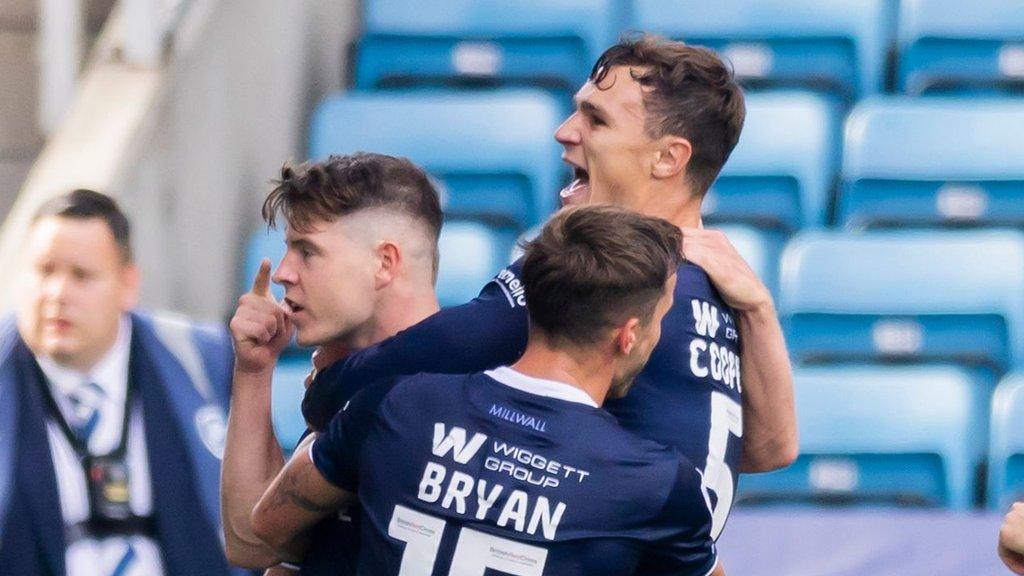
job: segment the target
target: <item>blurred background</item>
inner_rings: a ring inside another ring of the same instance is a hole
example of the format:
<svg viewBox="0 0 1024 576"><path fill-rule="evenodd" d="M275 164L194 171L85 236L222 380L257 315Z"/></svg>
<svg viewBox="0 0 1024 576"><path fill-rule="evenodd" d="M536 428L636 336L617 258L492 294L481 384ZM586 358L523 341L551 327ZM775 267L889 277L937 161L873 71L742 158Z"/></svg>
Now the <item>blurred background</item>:
<svg viewBox="0 0 1024 576"><path fill-rule="evenodd" d="M1 0L0 25L0 269L13 269L29 218L42 201L82 186L118 196L134 223L144 307L173 309L204 319L227 319L262 256L279 257L285 246L259 222L258 208L282 162L364 150L409 156L443 185L446 215L438 291L443 306L467 301L510 259L516 238L541 223L557 207L557 192L570 178L553 135L595 60L623 31L642 30L715 48L731 63L747 90L748 116L740 143L705 202L705 223L723 229L774 293L795 366L802 456L786 471L742 477L736 506L720 543L729 573L758 575L1005 574L994 552L1001 514L1024 490L1024 299L1024 4L1013 0L533 0ZM293 444L302 428L298 405L309 354L293 349L275 379L275 423L284 444ZM10 307L10 285L0 295Z"/></svg>

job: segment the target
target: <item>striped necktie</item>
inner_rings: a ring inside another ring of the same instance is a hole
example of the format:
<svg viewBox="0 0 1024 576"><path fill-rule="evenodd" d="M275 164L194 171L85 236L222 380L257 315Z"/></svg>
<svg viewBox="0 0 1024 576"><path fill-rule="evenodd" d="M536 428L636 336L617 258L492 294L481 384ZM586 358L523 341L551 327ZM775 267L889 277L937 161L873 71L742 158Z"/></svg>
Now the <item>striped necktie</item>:
<svg viewBox="0 0 1024 576"><path fill-rule="evenodd" d="M71 426L81 442L87 446L90 438L100 420L100 410L102 403L106 398L106 394L100 386L93 382L82 382L67 396L72 408L72 419Z"/></svg>

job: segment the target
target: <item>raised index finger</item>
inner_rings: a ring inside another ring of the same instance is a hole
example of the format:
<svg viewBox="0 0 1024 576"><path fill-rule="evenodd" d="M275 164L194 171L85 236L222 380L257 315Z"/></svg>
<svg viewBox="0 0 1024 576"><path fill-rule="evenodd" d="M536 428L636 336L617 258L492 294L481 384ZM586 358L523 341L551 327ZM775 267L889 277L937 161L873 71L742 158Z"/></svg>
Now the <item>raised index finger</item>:
<svg viewBox="0 0 1024 576"><path fill-rule="evenodd" d="M252 294L260 296L270 296L270 279L271 261L267 258L263 258L253 284L251 291Z"/></svg>

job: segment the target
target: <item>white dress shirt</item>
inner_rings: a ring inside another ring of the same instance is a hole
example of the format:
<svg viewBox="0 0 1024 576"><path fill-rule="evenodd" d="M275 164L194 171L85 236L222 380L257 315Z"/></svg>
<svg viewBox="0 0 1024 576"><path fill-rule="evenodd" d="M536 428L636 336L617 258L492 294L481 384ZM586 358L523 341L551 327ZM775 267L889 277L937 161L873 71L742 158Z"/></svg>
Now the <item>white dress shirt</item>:
<svg viewBox="0 0 1024 576"><path fill-rule="evenodd" d="M131 335L131 323L127 317L122 317L117 338L114 345L88 373L83 373L59 364L49 357L41 356L36 357L62 414L68 422L75 422L75 416L69 396L81 385L92 382L104 391L98 406L99 418L88 440L89 454L103 456L115 450L121 442L126 406ZM88 538L69 543L65 557L68 576L131 576L162 576L164 571L158 545L152 539L141 536L99 538ZM89 516L88 489L84 471L72 446L59 424L49 418L47 429L58 487L63 518L67 527L87 520ZM148 463L141 406L137 398L132 403L128 434L126 458L129 470L129 506L136 516L150 516L153 510L151 478Z"/></svg>

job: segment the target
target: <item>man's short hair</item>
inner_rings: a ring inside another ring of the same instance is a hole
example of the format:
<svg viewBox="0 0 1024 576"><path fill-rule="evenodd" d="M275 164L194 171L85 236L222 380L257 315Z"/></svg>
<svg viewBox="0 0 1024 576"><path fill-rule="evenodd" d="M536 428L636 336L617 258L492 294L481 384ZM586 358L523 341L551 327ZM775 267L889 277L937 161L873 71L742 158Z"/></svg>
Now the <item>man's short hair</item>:
<svg viewBox="0 0 1024 576"><path fill-rule="evenodd" d="M601 55L592 70L590 79L598 88L613 66L632 66L633 78L646 88L643 99L647 117L645 129L653 139L669 134L688 139L692 145L692 154L688 167L688 174L697 193L702 195L709 189L737 143L744 123L745 107L743 92L735 80L733 72L713 50L651 35L626 36Z"/></svg>
<svg viewBox="0 0 1024 576"><path fill-rule="evenodd" d="M558 213L546 224L538 237L526 245L522 273L531 326L555 341L580 345L593 345L603 338L607 330L635 316L645 323L650 321L667 282L681 262L681 231L670 222L608 205L571 207Z"/></svg>
<svg viewBox="0 0 1024 576"><path fill-rule="evenodd" d="M343 156L333 155L321 162L310 162L295 166L287 164L281 169L280 179L274 182L275 187L266 198L262 208L262 217L272 227L276 226L276 216L281 213L289 226L298 231L308 232L317 220L331 222L346 215L373 208L384 208L397 211L424 223L436 244L443 220L438 194L425 172L407 159L378 154L361 152Z"/></svg>
<svg viewBox="0 0 1024 576"><path fill-rule="evenodd" d="M77 189L69 193L53 198L42 205L32 219L33 225L44 218L55 217L84 220L96 218L102 220L109 228L118 247L121 252L123 261L127 263L133 260L131 245L129 221L114 199L104 194L88 189Z"/></svg>

